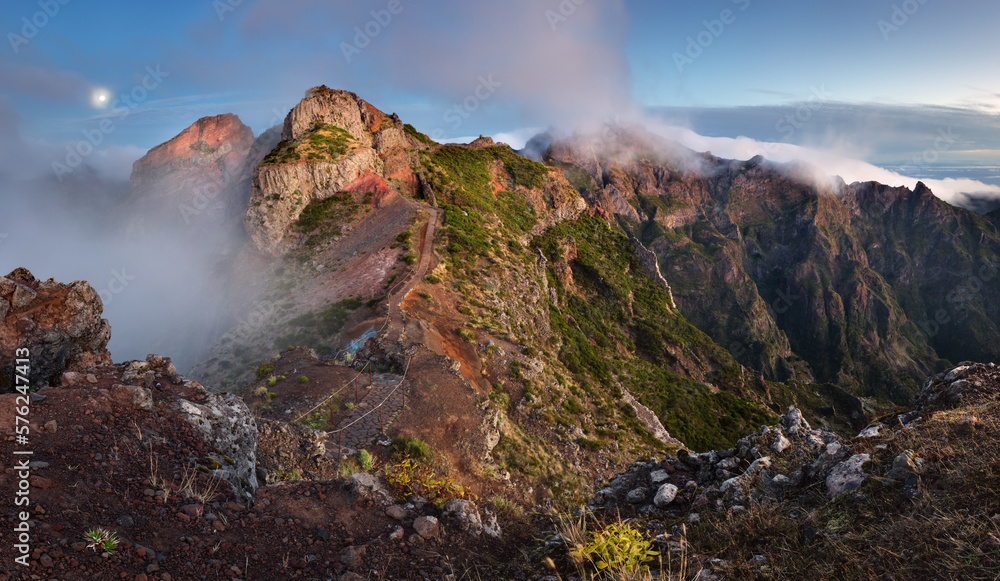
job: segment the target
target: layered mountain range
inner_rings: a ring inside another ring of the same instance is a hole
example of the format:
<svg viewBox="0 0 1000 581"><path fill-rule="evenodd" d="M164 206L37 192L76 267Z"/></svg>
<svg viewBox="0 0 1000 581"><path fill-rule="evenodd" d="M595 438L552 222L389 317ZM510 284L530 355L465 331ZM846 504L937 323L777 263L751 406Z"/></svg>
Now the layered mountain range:
<svg viewBox="0 0 1000 581"><path fill-rule="evenodd" d="M113 364L108 347L113 324L101 318L107 289L39 280L22 267L0 279L0 401L31 401L31 478L37 546L31 566L68 579L229 575L240 578L430 578L447 570L486 571L484 578L542 578L554 571L588 577L597 540L642 547L630 578L639 578L649 548L702 579L800 576L804 570L868 578L873 572L994 579L1000 558L993 511L999 373L994 365L955 362L1000 360L1000 212L983 215L949 206L920 182L914 189L842 181L800 164L728 160L684 148L637 128L610 128L600 136L536 137L521 154L484 136L468 144L440 144L352 93L317 86L276 126L257 136L233 114L204 118L134 163L131 193L117 204L107 227L153 251L143 258L158 267L167 249L209 269L171 289L197 297L200 310L174 314L175 322L148 332L149 348L196 362L186 379L166 356ZM111 519L122 548L80 558L92 537ZM541 505L564 511L549 524L523 510ZM282 559L269 557L273 535L290 540ZM9 379L27 374L39 393ZM585 502L589 516L565 517Z"/></svg>
<svg viewBox="0 0 1000 581"><path fill-rule="evenodd" d="M996 220L939 201L921 182L912 190L873 183L816 183L809 168L774 165L759 157L740 163L691 152L649 136L621 133L599 143L573 139L550 147L549 158L566 170L591 204L656 252L684 315L747 366L778 382L796 378L836 383L860 395L881 397L901 402L914 393L924 375L945 363L971 357L989 361L998 357L997 261L1000 243Z"/></svg>
<svg viewBox="0 0 1000 581"><path fill-rule="evenodd" d="M819 179L810 167L774 164L760 158L737 162L691 151L638 129L612 129L600 139L578 136L550 143L539 164L485 138L468 145L441 145L349 92L312 88L283 122L257 138L231 114L203 119L135 164L132 195L118 210L130 228L157 213L206 231L245 232L204 246L234 248L225 265L227 315L220 339L192 373L207 384L233 389L254 381L254 367L287 345L311 347L328 359L401 308L405 324L419 318L422 329L396 338L459 361L465 381L485 396L497 388L529 412L532 402L558 411L549 420L571 424L597 445L597 425L561 418L568 409L596 409L633 397L688 447L721 443L792 402L846 429L864 421L864 412L908 401L926 375L960 359L996 360L1000 335L995 266L1000 248L997 219L949 206L920 184L914 189ZM494 348L520 354L522 371L489 371ZM464 329L485 352L455 347L453 336ZM392 292L422 270L400 297ZM430 230L429 248L417 238Z"/></svg>

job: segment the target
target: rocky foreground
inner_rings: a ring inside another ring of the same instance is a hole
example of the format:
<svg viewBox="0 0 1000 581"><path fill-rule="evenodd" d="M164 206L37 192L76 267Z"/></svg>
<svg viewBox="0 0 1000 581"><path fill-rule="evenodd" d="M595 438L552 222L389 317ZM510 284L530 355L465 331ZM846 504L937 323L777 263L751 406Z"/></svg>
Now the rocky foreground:
<svg viewBox="0 0 1000 581"><path fill-rule="evenodd" d="M460 487L441 487L433 494L406 493L389 477L393 458L379 445L367 472L355 463L338 478L310 479L281 468L302 451L282 446L274 434L295 433L301 442L310 429L274 420L259 422L241 397L214 393L179 375L169 359L151 354L146 360L112 364L105 349L108 334L99 299L88 284L39 281L22 268L0 279L0 358L14 361L14 349L28 345L35 393L31 394L29 443L14 439L17 393L0 394L0 486L5 491L27 490L28 506L4 505L0 544L24 565L7 560L0 567L0 579L134 579L138 581L219 578L244 579L544 579L573 578L580 570L571 555L580 553L561 518L534 513L532 506L478 502ZM616 521L637 530L657 549L672 579L834 578L882 579L995 578L1000 572L1000 507L995 502L1000 479L995 462L1000 432L1000 367L969 362L927 379L914 408L879 417L853 439L812 427L798 408L790 407L774 426L763 426L728 449L642 461L598 488L581 514L594 530ZM87 537L97 529L115 535L114 546L97 546ZM311 438L311 455L325 455L323 438ZM32 451L27 470L20 467L14 451ZM29 527L30 542L19 543L14 527Z"/></svg>
<svg viewBox="0 0 1000 581"><path fill-rule="evenodd" d="M846 578L923 579L957 578L992 579L1000 572L1000 507L995 503L998 482L995 459L1000 428L1000 367L994 364L965 363L925 380L915 409L891 413L872 422L854 438L843 438L826 429L812 429L799 410L791 406L775 426L767 426L739 440L734 448L639 462L598 490L586 508L591 514L639 519L665 553L677 557L686 552L717 548L716 554L684 554L701 571L697 579L779 578L801 570ZM549 543L559 545L558 535Z"/></svg>
<svg viewBox="0 0 1000 581"><path fill-rule="evenodd" d="M14 440L16 393L0 394L0 488L7 492L26 488L31 503L20 508L4 503L0 541L6 557L0 568L0 579L134 579L138 581L220 578L245 579L433 579L466 567L467 560L506 549L498 543L502 529L492 513L461 497L434 504L420 498L400 499L374 474L359 472L344 478L314 482L273 471L291 456L289 450L259 444L273 435L274 421L259 437L257 420L240 396L213 393L178 374L170 359L150 354L146 360L112 364L106 352L108 321L102 320L100 300L87 283L39 282L24 268L0 279L0 299L5 307L0 328L0 359L14 362L14 349L29 346L33 385L41 388L31 395L29 444ZM119 539L112 551L91 544L86 534L101 528ZM26 509L31 541L21 544L12 532ZM13 451L31 450L29 469L20 469ZM477 556L483 545L493 548Z"/></svg>

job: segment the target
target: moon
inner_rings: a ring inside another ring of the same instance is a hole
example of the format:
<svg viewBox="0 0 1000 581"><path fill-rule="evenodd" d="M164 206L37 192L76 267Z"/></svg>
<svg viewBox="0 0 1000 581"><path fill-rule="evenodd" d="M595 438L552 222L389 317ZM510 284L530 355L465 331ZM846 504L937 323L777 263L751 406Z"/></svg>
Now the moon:
<svg viewBox="0 0 1000 581"><path fill-rule="evenodd" d="M103 109L107 107L110 103L111 97L109 91L103 88L94 88L91 97L91 104L94 108Z"/></svg>

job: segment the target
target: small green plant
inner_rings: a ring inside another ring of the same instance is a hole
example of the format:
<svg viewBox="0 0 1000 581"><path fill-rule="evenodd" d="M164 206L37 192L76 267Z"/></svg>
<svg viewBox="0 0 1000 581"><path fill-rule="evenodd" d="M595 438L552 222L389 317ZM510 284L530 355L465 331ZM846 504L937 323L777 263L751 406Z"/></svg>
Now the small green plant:
<svg viewBox="0 0 1000 581"><path fill-rule="evenodd" d="M267 387L263 386L258 386L254 391L254 396L261 398L266 398L268 393Z"/></svg>
<svg viewBox="0 0 1000 581"><path fill-rule="evenodd" d="M410 458L405 458L381 468L390 486L395 490L400 498L408 498L416 496L425 498L439 508L452 499L475 499L475 495L467 488L454 482L453 478L449 476L438 477L428 466L419 463Z"/></svg>
<svg viewBox="0 0 1000 581"><path fill-rule="evenodd" d="M430 274L425 277L425 281L430 284L437 284L441 283L442 279L436 275Z"/></svg>
<svg viewBox="0 0 1000 581"><path fill-rule="evenodd" d="M279 379L275 376L272 376L268 378L267 383L267 387L274 387ZM267 392L266 387L263 391Z"/></svg>
<svg viewBox="0 0 1000 581"><path fill-rule="evenodd" d="M286 351L290 352L295 350L295 346L291 345L288 345L286 349Z"/></svg>
<svg viewBox="0 0 1000 581"><path fill-rule="evenodd" d="M258 366L255 371L257 379L259 380L269 376L274 372L274 364L271 362L267 362Z"/></svg>
<svg viewBox="0 0 1000 581"><path fill-rule="evenodd" d="M602 530L588 534L586 530L586 523L582 520L568 524L564 520L563 527L565 534L568 528L574 529L571 533L562 535L571 544L570 556L578 566L592 566L598 571L607 572L612 579L642 579L644 572L648 570L648 565L659 553L652 548L651 542L643 538L642 532L632 525L622 522L613 522Z"/></svg>
<svg viewBox="0 0 1000 581"><path fill-rule="evenodd" d="M309 428L322 431L329 427L327 415L320 411L316 411L298 421L299 423Z"/></svg>
<svg viewBox="0 0 1000 581"><path fill-rule="evenodd" d="M510 398L508 394L504 392L500 391L495 391L490 393L489 397L501 409L505 409L509 406Z"/></svg>
<svg viewBox="0 0 1000 581"><path fill-rule="evenodd" d="M461 329L457 332L461 338L467 342L471 343L475 342L475 334L472 330L468 329Z"/></svg>
<svg viewBox="0 0 1000 581"><path fill-rule="evenodd" d="M420 292L419 295L422 298L428 301L429 302L433 302L433 298L431 294L426 292Z"/></svg>
<svg viewBox="0 0 1000 581"><path fill-rule="evenodd" d="M402 260L406 262L408 265L412 265L416 263L418 259L417 255L410 253L404 256L403 256Z"/></svg>
<svg viewBox="0 0 1000 581"><path fill-rule="evenodd" d="M345 408L348 410L352 410L355 406L356 405L352 402L348 402L345 404Z"/></svg>
<svg viewBox="0 0 1000 581"><path fill-rule="evenodd" d="M397 458L407 457L416 460L429 460L432 454L430 446L428 443L416 438L395 437L392 441L389 449Z"/></svg>
<svg viewBox="0 0 1000 581"><path fill-rule="evenodd" d="M294 471L288 472L279 472L275 473L275 477L279 480L284 482L298 480L302 480L302 475L298 471Z"/></svg>
<svg viewBox="0 0 1000 581"><path fill-rule="evenodd" d="M306 376L300 376L297 383L304 384L309 382L309 378Z"/></svg>
<svg viewBox="0 0 1000 581"><path fill-rule="evenodd" d="M272 401L276 398L278 394L275 392L268 391L266 395L268 402Z"/></svg>
<svg viewBox="0 0 1000 581"><path fill-rule="evenodd" d="M374 459L370 453L367 450L363 449L358 452L357 457L358 462L363 471L367 472L371 471L374 465Z"/></svg>
<svg viewBox="0 0 1000 581"><path fill-rule="evenodd" d="M117 549L119 541L117 535L101 527L89 529L84 535L84 539L88 542L88 547L94 549L96 553L98 547L102 548L102 552L115 553Z"/></svg>

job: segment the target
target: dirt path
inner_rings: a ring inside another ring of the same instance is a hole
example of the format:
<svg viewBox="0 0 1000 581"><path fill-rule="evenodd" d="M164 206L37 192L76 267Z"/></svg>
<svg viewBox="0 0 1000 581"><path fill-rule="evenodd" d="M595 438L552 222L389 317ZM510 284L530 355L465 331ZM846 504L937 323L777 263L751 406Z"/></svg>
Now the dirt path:
<svg viewBox="0 0 1000 581"><path fill-rule="evenodd" d="M434 259L433 244L434 237L442 210L435 208L429 208L429 218L424 230L424 234L421 240L420 250L420 258L417 268L403 288L394 295L390 304L389 313L390 322L386 337L398 340L402 339L405 326L405 314L401 308L401 304L413 289L427 274Z"/></svg>
<svg viewBox="0 0 1000 581"><path fill-rule="evenodd" d="M342 449L342 453L346 457L368 446L391 425L403 408L403 390L400 384L402 376L391 374L376 374L373 378L373 385L366 387L363 400L353 409L351 414L339 423L336 430L330 433L327 445L328 453L333 459L338 459L338 451ZM392 296L389 306L388 325L384 338L401 341L405 328L405 315L401 308L402 301L426 275L434 262L433 241L441 214L441 209L428 208L429 218L423 229L419 250L420 256L417 266L403 287Z"/></svg>

